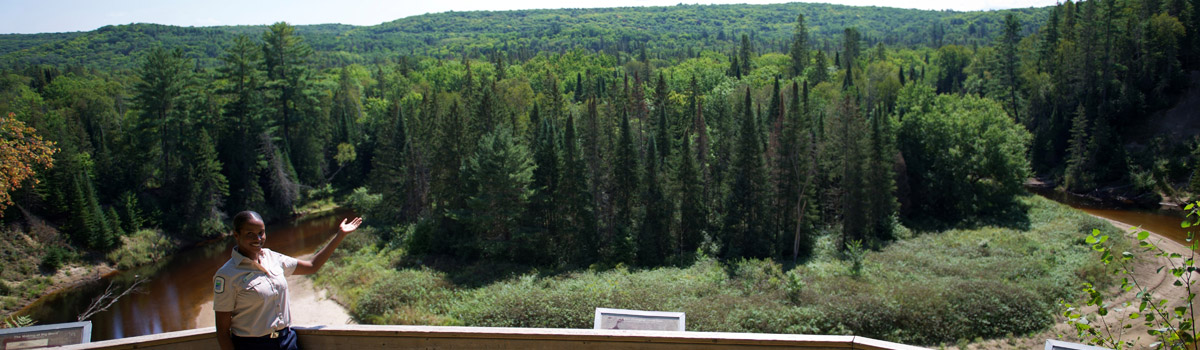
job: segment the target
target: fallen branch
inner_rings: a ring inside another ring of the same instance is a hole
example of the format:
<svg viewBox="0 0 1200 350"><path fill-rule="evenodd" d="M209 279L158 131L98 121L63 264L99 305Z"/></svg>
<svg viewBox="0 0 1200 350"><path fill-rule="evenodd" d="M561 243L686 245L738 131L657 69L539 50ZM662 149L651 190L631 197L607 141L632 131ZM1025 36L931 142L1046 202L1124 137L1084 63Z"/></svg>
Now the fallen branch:
<svg viewBox="0 0 1200 350"><path fill-rule="evenodd" d="M106 310L121 298L132 292L136 291L138 286L148 280L148 278L136 276L134 282L118 294L114 295L118 291L114 287L114 282L111 281L102 294L93 299L88 308L81 314L77 317L77 321L83 321L88 319L95 314Z"/></svg>

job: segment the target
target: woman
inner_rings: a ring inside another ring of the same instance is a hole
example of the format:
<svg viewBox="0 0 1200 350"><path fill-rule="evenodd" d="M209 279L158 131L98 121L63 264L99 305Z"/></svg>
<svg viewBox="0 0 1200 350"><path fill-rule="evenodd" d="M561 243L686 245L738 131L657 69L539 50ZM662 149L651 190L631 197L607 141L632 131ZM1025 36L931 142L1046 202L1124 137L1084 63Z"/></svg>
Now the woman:
<svg viewBox="0 0 1200 350"><path fill-rule="evenodd" d="M263 247L266 239L265 225L260 215L252 211L242 211L233 218L234 237L237 243L230 260L225 263L214 276L214 307L218 342L222 350L239 349L298 349L295 332L290 329L291 324L289 306L287 276L312 274L317 272L344 238L361 224L363 219L343 220L338 234L310 260L298 260Z"/></svg>

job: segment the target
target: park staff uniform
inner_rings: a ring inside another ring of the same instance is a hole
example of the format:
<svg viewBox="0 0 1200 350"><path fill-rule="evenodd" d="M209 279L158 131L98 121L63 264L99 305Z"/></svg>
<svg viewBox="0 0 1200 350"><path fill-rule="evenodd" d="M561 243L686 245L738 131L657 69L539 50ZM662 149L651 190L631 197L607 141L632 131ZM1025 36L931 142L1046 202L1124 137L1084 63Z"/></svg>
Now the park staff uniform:
<svg viewBox="0 0 1200 350"><path fill-rule="evenodd" d="M240 253L235 246L231 254L231 258L215 274L213 283L214 291L213 309L218 312L232 312L231 330L235 343L239 343L240 338L262 338L272 340L279 338L295 338L295 334L289 328L291 321L290 317L287 276L294 274L298 261L294 258L263 248L261 265Z"/></svg>

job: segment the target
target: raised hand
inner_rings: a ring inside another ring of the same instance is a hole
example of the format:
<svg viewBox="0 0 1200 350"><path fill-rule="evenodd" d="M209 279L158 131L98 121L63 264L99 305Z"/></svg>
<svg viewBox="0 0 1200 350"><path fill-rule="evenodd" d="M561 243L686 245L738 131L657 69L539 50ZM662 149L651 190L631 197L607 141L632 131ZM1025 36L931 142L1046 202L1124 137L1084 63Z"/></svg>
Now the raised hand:
<svg viewBox="0 0 1200 350"><path fill-rule="evenodd" d="M362 221L362 217L357 217L348 222L347 219L343 219L340 225L340 229L342 233L349 233L354 231L361 225Z"/></svg>

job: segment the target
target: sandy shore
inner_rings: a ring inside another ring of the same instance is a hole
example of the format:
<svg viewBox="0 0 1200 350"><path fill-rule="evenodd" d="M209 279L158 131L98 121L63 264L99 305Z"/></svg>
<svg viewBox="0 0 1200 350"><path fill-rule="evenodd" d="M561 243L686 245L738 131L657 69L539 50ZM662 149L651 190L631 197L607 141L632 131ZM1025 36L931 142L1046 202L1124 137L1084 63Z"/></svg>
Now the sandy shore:
<svg viewBox="0 0 1200 350"><path fill-rule="evenodd" d="M1126 234L1131 243L1131 250L1144 258L1134 264L1132 277L1140 285L1149 289L1152 293L1156 302L1164 298L1169 300L1168 311L1178 305L1185 305L1179 300L1188 294L1185 288L1172 286L1175 279L1170 275L1169 268L1164 268L1161 272L1155 271L1161 266L1170 266L1170 262L1165 258L1154 257L1152 252L1140 253L1133 225L1101 217ZM1148 327L1144 325L1142 319L1130 320L1128 316L1132 312L1137 311L1136 287L1129 292L1120 291L1119 280L1117 285L1109 289L1105 296L1110 311L1107 316L1093 321L1091 326L1111 329L1116 339L1134 341L1134 346L1127 349L1153 349L1149 346L1157 340L1147 334ZM1054 327L1046 331L1023 337L990 340L971 344L966 349L1042 349L1047 339L1051 339L1086 344L1084 340L1078 338L1077 333L1061 314L1061 310L1056 310ZM1150 232L1149 241L1166 251L1182 255L1183 259L1173 259L1177 266L1190 256L1188 248L1183 245L1157 233ZM1084 314L1095 316L1096 307L1090 307L1075 305ZM1200 280L1200 274L1193 274L1192 280ZM1193 302L1193 308L1198 307L1199 299ZM1122 307L1125 302L1131 302L1131 307ZM1131 328L1122 328L1128 324Z"/></svg>
<svg viewBox="0 0 1200 350"><path fill-rule="evenodd" d="M318 290L310 279L305 276L292 275L288 278L290 298L290 305L292 324L297 326L320 325L343 325L355 323L352 318L345 309L327 296L326 290L322 289ZM212 327L216 325L211 301L201 305L201 310L195 320L196 328Z"/></svg>

